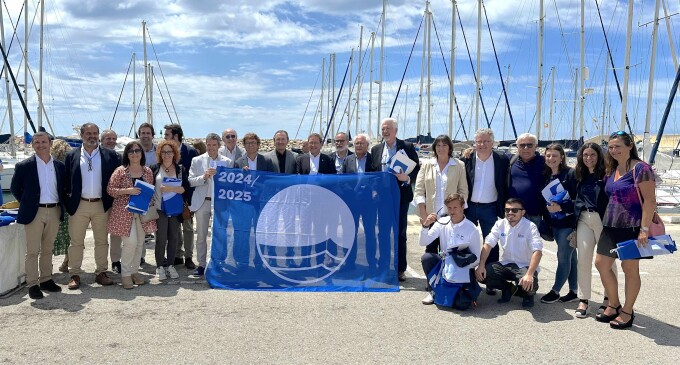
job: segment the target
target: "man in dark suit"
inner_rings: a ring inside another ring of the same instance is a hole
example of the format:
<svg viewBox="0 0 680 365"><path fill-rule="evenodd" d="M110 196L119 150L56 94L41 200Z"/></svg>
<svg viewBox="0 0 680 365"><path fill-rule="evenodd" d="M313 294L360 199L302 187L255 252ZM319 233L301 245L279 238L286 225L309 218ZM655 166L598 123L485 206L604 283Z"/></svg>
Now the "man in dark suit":
<svg viewBox="0 0 680 365"><path fill-rule="evenodd" d="M234 164L234 168L241 168L245 170L253 170L273 172L277 172L277 169L271 161L258 152L261 141L259 137L254 133L246 133L243 138L246 154L237 160Z"/></svg>
<svg viewBox="0 0 680 365"><path fill-rule="evenodd" d="M310 152L298 155L296 159L296 170L297 174L305 175L328 174L336 174L337 171L331 159L328 155L321 153L321 149L323 137L317 133L311 133L308 138Z"/></svg>
<svg viewBox="0 0 680 365"><path fill-rule="evenodd" d="M52 159L50 152L52 142L49 135L45 132L36 132L32 138L32 146L36 154L16 164L11 183L11 192L20 204L17 223L24 225L26 246L25 267L27 285L29 289L29 297L33 299L43 299L42 289L51 292L60 292L61 288L52 280L52 251L59 228L60 222L63 218L63 206L62 208L64 166L62 162Z"/></svg>
<svg viewBox="0 0 680 365"><path fill-rule="evenodd" d="M409 203L413 200L413 190L411 184L415 182L418 173L420 169L419 160L413 144L401 140L396 137L398 129L396 120L392 118L386 118L381 123L381 131L384 142L372 147L371 152L373 167L376 171L383 171L387 172L390 162L396 153L403 150L412 161L416 162L416 166L410 174L400 173L394 174L399 186L400 194L400 200L398 220L398 273L400 281L404 281L407 267L406 252L407 248L406 243L406 237L407 219ZM385 232L379 231L379 237L380 241L389 240L389 232ZM389 264L383 260L388 260L389 255L385 255L381 252L379 265Z"/></svg>
<svg viewBox="0 0 680 365"><path fill-rule="evenodd" d="M297 154L287 149L289 138L287 131L283 130L278 130L273 137L274 141L275 149L265 154L265 157L271 161L278 173L295 174L296 172L296 166L295 161Z"/></svg>
<svg viewBox="0 0 680 365"><path fill-rule="evenodd" d="M494 137L493 131L488 128L482 128L475 133L475 144L474 151L469 156L461 158L465 165L467 183L469 190L467 200L468 207L465 211L466 218L481 227L483 238L487 236L498 219L504 217L504 203L507 199L507 188L506 184L509 164L509 160L506 155L493 151ZM499 257L499 249L497 245L491 250L487 259L487 263L497 262ZM495 294L495 290L487 288L487 293L491 295Z"/></svg>
<svg viewBox="0 0 680 365"><path fill-rule="evenodd" d="M174 261L174 265L179 265L184 264L187 269L194 270L196 266L192 259L194 247L194 233L193 212L191 218L182 220L182 230L179 231L179 239L176 251L176 256ZM193 158L198 156L198 151L193 147L183 143L183 130L179 124L169 124L164 126L164 139L174 141L178 144L180 151L180 163L183 169L183 173L188 175ZM187 205L191 204L194 189L192 186L183 196L184 200Z"/></svg>
<svg viewBox="0 0 680 365"><path fill-rule="evenodd" d="M71 239L69 250L70 280L68 284L69 289L74 290L80 287L80 276L83 272L81 268L83 258L84 242L87 228L91 223L95 244L96 282L102 285L113 285L106 272L108 265L108 248L107 237L108 211L114 200L107 192L108 183L113 171L122 164L119 155L115 152L99 146L99 127L93 123L85 123L80 130L83 143L82 148L69 150L65 158L65 168L64 187L67 195L66 208L70 216L69 221L69 232Z"/></svg>
<svg viewBox="0 0 680 365"><path fill-rule="evenodd" d="M336 150L328 156L332 159L331 160L335 166L337 173L342 173L343 164L345 160L348 156L353 155L353 152L348 149L349 143L347 132L340 132L336 134L335 141L335 146Z"/></svg>

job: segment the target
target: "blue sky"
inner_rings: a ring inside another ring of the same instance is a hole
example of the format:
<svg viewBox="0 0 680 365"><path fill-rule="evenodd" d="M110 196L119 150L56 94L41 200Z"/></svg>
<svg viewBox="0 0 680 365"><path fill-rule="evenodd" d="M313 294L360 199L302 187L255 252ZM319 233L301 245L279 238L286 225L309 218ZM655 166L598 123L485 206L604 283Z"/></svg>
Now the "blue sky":
<svg viewBox="0 0 680 365"><path fill-rule="evenodd" d="M188 136L199 137L233 126L241 135L251 131L269 139L278 128L300 138L319 128L314 116L320 97L320 75L322 59L336 53L337 94L352 48L358 51L360 28L363 24L363 50L367 47L371 32L377 32L374 73L377 80L382 0L314 0L214 1L164 0L116 1L94 0L46 0L45 62L43 88L46 111L56 134L69 135L73 126L92 120L103 127L110 124L132 52L137 52L137 99L142 101L143 79L141 20L145 19L180 123ZM485 3L504 79L510 71L509 92L510 106L518 132L535 131L539 0L489 0ZM569 138L572 134L574 70L579 64L579 0L551 0L545 2L544 94L542 105L543 123L548 123L550 103L550 68L555 67L555 97L552 129L554 138ZM587 0L585 18L586 46L585 63L591 73L585 87L593 89L584 101L585 136L618 129L621 106L610 69L604 100L605 58L604 40L593 0ZM425 8L425 1L388 0L385 39L385 68L381 116L388 116ZM654 0L635 1L628 108L634 130L639 133L644 127L652 25L642 26L653 19ZM433 31L432 43L431 130L433 135L448 132L448 87L442 54L450 68L451 28L451 0L435 0L430 3L442 50ZM501 84L487 29L483 22L481 79L483 83L482 96L498 139L513 137L508 116L503 129L504 103L499 101ZM416 135L423 41L420 33L393 116L399 118L401 136ZM474 82L460 27L456 28L455 93L467 133L475 129ZM666 24L660 21L651 129L655 133L669 94L674 73ZM599 1L620 82L623 78L627 1ZM473 59L476 55L477 1L457 1ZM130 73L113 126L121 134L128 134L132 123L132 86ZM38 1L30 0L28 13L33 23L29 44L29 64L37 83L38 75ZM358 131L368 130L369 54L363 61ZM23 2L12 0L3 9L7 43L12 33L10 18L16 23ZM171 121L157 88L154 92L154 124L159 127ZM22 84L24 75L19 48L16 38L9 53L13 71ZM342 129L347 129L347 116L342 117L349 96L344 89L335 119ZM151 46L148 53L166 102L170 103ZM679 16L673 16L670 23L676 50L680 51ZM2 132L9 131L5 91L2 87ZM35 90L31 86L28 103L33 120L37 119ZM377 84L374 84L371 129L375 130L377 114ZM678 0L666 0L669 15L680 11ZM667 132L676 132L677 112L673 110ZM458 139L464 138L457 114L453 131ZM23 46L24 27L22 18L16 33ZM137 123L146 120L146 106L140 106ZM16 96L12 97L15 117L22 114ZM355 91L358 62L354 61L352 84ZM350 128L354 134L356 119L352 116ZM19 132L23 126L23 121L14 122ZM420 133L427 132L425 117ZM541 130L542 138L548 134L549 127ZM482 116L479 126L487 125ZM172 109L172 121L178 121Z"/></svg>

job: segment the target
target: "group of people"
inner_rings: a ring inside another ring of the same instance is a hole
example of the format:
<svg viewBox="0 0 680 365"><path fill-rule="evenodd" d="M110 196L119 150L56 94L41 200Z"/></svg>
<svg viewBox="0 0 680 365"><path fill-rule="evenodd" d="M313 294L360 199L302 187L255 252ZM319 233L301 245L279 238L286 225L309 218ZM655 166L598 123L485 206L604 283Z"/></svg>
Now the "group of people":
<svg viewBox="0 0 680 365"><path fill-rule="evenodd" d="M480 129L475 134L474 149L465 151L461 159L453 158L453 141L446 135L438 136L433 143L434 159L423 163L415 183L415 200L423 229L420 235L420 244L427 247L422 259L423 269L427 275L441 258L464 249L475 255L475 261L445 272L457 272L448 280L457 283L468 283L476 281L486 284L486 294L495 295L497 290L501 291L500 303L509 302L514 295L521 296L523 307L532 307L538 284L538 276L544 238L557 244L557 266L552 287L540 300L544 303L579 301L574 316L581 318L587 317L590 304L593 258L605 291L603 302L596 316L597 321L610 323L612 328L626 328L631 326L635 317L633 308L641 286L638 260L621 261L625 282L625 303L619 298L616 268L616 243L635 239L641 245L648 244L648 232L656 206L654 173L649 165L639 158L632 136L622 130L609 136L606 153L597 143L586 143L578 151L575 169L568 166L564 148L559 144L548 144L543 155L537 153L538 141L534 134L522 134L517 139L518 154L511 156L493 150L494 136L492 129ZM555 179L566 193L559 199L546 199L542 192L548 185L556 185ZM428 294L423 300L424 305L435 303L432 290L428 283ZM564 283L568 284L568 293L560 295ZM448 259L444 265L455 265L455 261ZM482 229L480 237L475 225Z"/></svg>
<svg viewBox="0 0 680 365"><path fill-rule="evenodd" d="M399 187L397 270L400 282L406 279L406 230L409 205L413 200L423 228L419 243L427 247L421 261L426 275L443 255L455 248L469 248L477 258L455 277L462 282L478 281L485 284L488 295L501 291L499 302L509 302L514 294L522 296L525 308L533 306L543 245L541 237L556 241L558 262L553 288L540 299L545 303L579 301L575 316L586 318L591 297L593 254L607 295L596 318L622 329L631 324L634 317L633 306L640 288L639 261L627 260L621 263L625 276L625 306L618 297L615 244L633 238L646 245L647 231L655 208L654 175L650 166L639 159L632 137L624 132L615 132L609 139L607 154L597 144L587 143L578 150L576 168L568 168L563 147L558 144L547 145L544 155L537 153L538 139L529 133L517 137L518 154L509 156L493 149L494 137L492 129L481 129L475 133L474 148L464 152L462 159L453 157L453 143L447 135L438 136L433 143L434 158L421 163L413 145L397 138L398 125L391 117L380 122L383 141L370 148L370 138L363 133L353 137L354 153L348 149L348 134L341 132L334 136L335 153L322 154L323 136L311 133L301 153L290 151L288 133L281 129L274 134L274 151L260 153L261 140L254 132L242 137L243 149L237 145L238 133L229 127L220 136L212 132L205 137L202 154L184 142L184 132L178 124L165 125L164 141L153 144L154 127L144 122L137 131L139 139L128 143L120 156L115 150L116 134L111 130L100 132L97 125L89 122L81 127L82 146L65 151L46 132L36 132L31 143L36 154L17 164L10 189L20 204L17 222L26 226L26 276L30 298L41 299L44 293L62 290L52 279L52 249L62 221L68 217L69 249L62 269L70 274L68 289L80 288L85 234L89 225L94 235L95 281L103 286L114 284L107 271L110 256L113 271L120 273L122 287L129 289L145 283L137 268L144 262L144 239L155 233L156 274L160 280L180 277L174 266L183 264L197 276L204 275L207 256L207 237L212 211L213 178L219 166L288 174L327 174L387 171L396 153L404 153L417 164L409 173L391 171ZM150 208L159 214L154 220L126 210L130 197L141 193L134 183L140 179L156 187ZM181 214L168 216L162 208L163 193L181 194L186 206ZM557 178L571 199L547 203L540 191ZM164 178L178 178L180 185L164 185ZM193 262L194 234L196 239L197 264ZM559 291L568 282L568 292L561 296ZM422 303L434 303L431 292Z"/></svg>

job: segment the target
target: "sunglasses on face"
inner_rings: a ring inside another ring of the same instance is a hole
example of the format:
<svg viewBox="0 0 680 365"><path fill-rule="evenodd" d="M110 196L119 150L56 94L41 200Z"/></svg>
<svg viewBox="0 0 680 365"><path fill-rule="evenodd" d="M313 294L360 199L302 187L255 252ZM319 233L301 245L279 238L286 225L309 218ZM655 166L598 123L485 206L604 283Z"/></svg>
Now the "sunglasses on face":
<svg viewBox="0 0 680 365"><path fill-rule="evenodd" d="M133 149L128 151L128 154L141 154L142 152L142 150L140 149Z"/></svg>
<svg viewBox="0 0 680 365"><path fill-rule="evenodd" d="M228 140L231 139L236 139L236 135L225 135L224 138Z"/></svg>
<svg viewBox="0 0 680 365"><path fill-rule="evenodd" d="M524 210L523 208L505 208L505 213L517 213Z"/></svg>
<svg viewBox="0 0 680 365"><path fill-rule="evenodd" d="M524 144L520 144L517 146L521 149L529 149L534 147L534 144L532 143L522 143Z"/></svg>

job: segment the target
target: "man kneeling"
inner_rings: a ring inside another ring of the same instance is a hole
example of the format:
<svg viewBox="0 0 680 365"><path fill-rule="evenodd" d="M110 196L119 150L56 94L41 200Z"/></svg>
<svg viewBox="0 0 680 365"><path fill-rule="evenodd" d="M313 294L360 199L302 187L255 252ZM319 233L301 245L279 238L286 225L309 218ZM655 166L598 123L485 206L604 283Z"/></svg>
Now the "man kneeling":
<svg viewBox="0 0 680 365"><path fill-rule="evenodd" d="M442 251L448 256L452 256L453 260L446 260L444 264L443 279L452 284L461 284L465 287L472 282L478 288L474 276L474 269L479 262L481 247L481 238L476 226L472 222L465 218L464 212L465 200L461 194L449 194L444 201L449 217L438 218L437 214L430 214L426 219L420 234L420 246L426 246L439 237ZM424 272L427 276L442 259L439 254L431 253L425 253L421 259ZM423 304L434 304L435 301L429 281L427 286L428 294L422 301Z"/></svg>
<svg viewBox="0 0 680 365"><path fill-rule="evenodd" d="M516 198L506 200L505 209L505 218L498 220L485 240L481 255L480 263L476 271L478 281L486 284L488 288L500 289L502 293L499 303L509 302L513 295L517 294L523 298L522 306L526 308L534 306L534 296L538 288L538 269L542 254L542 241L536 225L524 217L525 213L523 201ZM499 243L502 250L501 261L485 265L491 249Z"/></svg>

